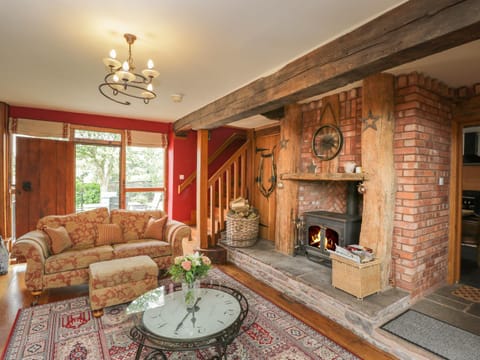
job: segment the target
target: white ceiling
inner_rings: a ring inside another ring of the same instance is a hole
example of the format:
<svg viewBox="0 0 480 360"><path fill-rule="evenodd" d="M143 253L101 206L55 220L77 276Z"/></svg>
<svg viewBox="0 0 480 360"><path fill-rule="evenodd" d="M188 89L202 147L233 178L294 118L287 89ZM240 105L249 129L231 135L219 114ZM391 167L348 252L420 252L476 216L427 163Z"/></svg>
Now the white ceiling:
<svg viewBox="0 0 480 360"><path fill-rule="evenodd" d="M341 0L200 0L138 0L134 1L90 0L79 1L57 0L8 0L3 2L0 17L0 100L12 105L98 114L167 122L171 122L262 76L270 74L292 60L353 29L404 2L399 0L365 0L361 1ZM137 68L141 69L150 57L161 74L155 84L158 98L146 105L139 101L129 106L114 103L101 95L97 88L106 73L102 60L113 47L121 60L126 58L128 49L122 34L127 32L138 35L132 51ZM427 61L407 65L394 71L422 71L455 87L480 82L480 41L448 52L458 59L443 56L432 57ZM186 94L182 103L174 103L169 97L176 92Z"/></svg>

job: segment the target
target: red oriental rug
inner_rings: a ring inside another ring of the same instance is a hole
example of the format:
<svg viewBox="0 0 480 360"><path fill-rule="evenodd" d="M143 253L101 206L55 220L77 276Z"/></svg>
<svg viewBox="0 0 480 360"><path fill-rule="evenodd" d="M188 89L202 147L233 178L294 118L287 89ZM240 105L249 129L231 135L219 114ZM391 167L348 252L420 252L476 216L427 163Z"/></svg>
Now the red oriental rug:
<svg viewBox="0 0 480 360"><path fill-rule="evenodd" d="M78 360L93 360L106 359L119 360L134 359L137 346L128 336L132 323L125 314L126 304L106 308L104 316L99 319L92 317L87 296L74 299L36 306L20 310L10 336L4 355L4 359L13 360L65 359ZM357 359L357 357L297 319L217 269L210 271L209 277L226 285L237 289L245 295L252 310L250 322L247 315L246 323L250 324L227 349L227 357L232 360L249 359L280 359L284 360L307 359ZM206 349L193 352L167 353L169 359L209 359L217 353L213 349ZM144 349L143 358L149 352Z"/></svg>

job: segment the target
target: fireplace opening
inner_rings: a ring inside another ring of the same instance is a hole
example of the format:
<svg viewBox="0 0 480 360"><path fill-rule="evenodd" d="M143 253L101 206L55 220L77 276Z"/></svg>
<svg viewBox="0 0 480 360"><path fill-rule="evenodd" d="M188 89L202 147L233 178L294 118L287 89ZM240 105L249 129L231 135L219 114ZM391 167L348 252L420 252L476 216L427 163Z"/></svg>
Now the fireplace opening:
<svg viewBox="0 0 480 360"><path fill-rule="evenodd" d="M362 219L358 212L358 194L354 183L348 185L347 200L347 210L345 214L325 211L308 211L303 214L303 237L299 251L312 261L321 262L325 260L330 261L330 255L329 251L335 251L337 246L346 247L350 245L359 243L361 224Z"/></svg>

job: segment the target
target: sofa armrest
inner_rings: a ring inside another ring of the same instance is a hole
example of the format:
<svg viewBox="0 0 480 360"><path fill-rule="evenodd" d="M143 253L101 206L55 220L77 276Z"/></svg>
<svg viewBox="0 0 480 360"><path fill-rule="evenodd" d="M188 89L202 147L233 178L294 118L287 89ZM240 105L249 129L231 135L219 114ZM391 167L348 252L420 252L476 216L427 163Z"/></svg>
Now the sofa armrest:
<svg viewBox="0 0 480 360"><path fill-rule="evenodd" d="M191 239L191 231L190 227L183 223L178 221L169 219L166 224L165 229L165 240L170 243L174 257L183 255L183 248L182 243L184 238L187 238L189 242Z"/></svg>
<svg viewBox="0 0 480 360"><path fill-rule="evenodd" d="M50 256L47 234L40 230L33 230L16 239L12 248L12 254L15 256L24 256L27 262L27 267L25 277L26 288L31 291L41 291L43 288L43 277L46 259Z"/></svg>

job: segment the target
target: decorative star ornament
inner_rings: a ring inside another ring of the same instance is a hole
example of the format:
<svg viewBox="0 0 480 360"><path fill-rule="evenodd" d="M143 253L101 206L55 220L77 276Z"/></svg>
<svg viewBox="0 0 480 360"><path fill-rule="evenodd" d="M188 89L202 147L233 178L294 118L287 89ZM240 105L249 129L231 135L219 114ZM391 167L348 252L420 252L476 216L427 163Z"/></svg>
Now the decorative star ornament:
<svg viewBox="0 0 480 360"><path fill-rule="evenodd" d="M287 144L289 140L284 138L282 134L282 139L280 141L280 147L281 149L285 149L287 148Z"/></svg>
<svg viewBox="0 0 480 360"><path fill-rule="evenodd" d="M312 162L311 164L307 166L307 172L310 173L315 173L316 169L316 167L317 167L313 161Z"/></svg>
<svg viewBox="0 0 480 360"><path fill-rule="evenodd" d="M376 122L379 120L380 116L375 116L373 115L371 110L369 110L368 115L367 117L362 119L362 121L364 124L363 132L369 128L373 128L371 129L377 130Z"/></svg>

